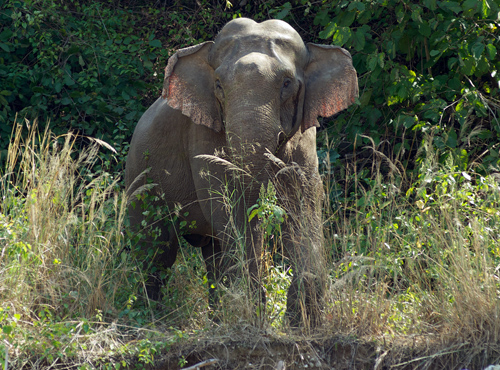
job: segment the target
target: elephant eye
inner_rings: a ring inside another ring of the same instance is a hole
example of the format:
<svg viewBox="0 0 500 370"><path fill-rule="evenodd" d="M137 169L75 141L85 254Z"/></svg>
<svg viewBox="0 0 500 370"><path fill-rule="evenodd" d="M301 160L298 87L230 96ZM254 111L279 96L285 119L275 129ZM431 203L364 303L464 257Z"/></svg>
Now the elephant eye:
<svg viewBox="0 0 500 370"><path fill-rule="evenodd" d="M293 86L293 82L292 79L288 78L285 78L282 85L281 92L281 97L282 101L285 101L293 95L293 89L290 88Z"/></svg>

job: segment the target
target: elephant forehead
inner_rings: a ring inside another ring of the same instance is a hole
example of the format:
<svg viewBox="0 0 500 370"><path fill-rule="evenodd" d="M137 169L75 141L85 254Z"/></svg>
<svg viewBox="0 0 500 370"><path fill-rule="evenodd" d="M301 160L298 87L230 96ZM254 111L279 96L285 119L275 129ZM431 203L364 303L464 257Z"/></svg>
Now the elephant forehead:
<svg viewBox="0 0 500 370"><path fill-rule="evenodd" d="M258 52L251 52L233 60L228 60L225 64L227 71L230 71L226 77L233 79L237 78L238 76L245 77L245 76L252 77L271 77L277 75L281 69L283 69L284 65L268 55Z"/></svg>
<svg viewBox="0 0 500 370"><path fill-rule="evenodd" d="M296 65L304 65L307 61L307 50L299 34L289 25L285 22L277 20L269 20L261 23L257 23L252 20L244 18L240 18L230 22L222 29L217 38L211 52L211 62L214 67L220 66L224 61L231 60L238 60L246 54L254 52L262 53L280 59L288 61Z"/></svg>

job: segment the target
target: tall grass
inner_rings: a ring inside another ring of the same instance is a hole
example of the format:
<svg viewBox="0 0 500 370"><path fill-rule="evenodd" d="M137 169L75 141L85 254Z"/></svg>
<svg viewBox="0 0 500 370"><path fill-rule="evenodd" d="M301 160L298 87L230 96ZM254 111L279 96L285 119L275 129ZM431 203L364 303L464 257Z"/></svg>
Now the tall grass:
<svg viewBox="0 0 500 370"><path fill-rule="evenodd" d="M126 237L126 199L117 179L99 169L99 150L113 150L100 141L87 138L85 150L75 150L79 137L70 134L55 138L50 132L38 133L36 122L16 124L0 179L0 320L3 343L10 342L9 351L29 349L49 360L55 350L62 357L81 353L83 346L68 354L67 350L81 331L97 333L97 328L111 322L169 330L170 326L188 330L217 326L231 330L239 321L246 325L255 318L256 306L260 312L256 324L283 330L287 291L291 279L285 261L271 257L270 250L276 249L281 221L266 219L274 229L268 236L270 248L264 252L263 282L268 294L266 313L253 298L248 273L245 269L244 233L232 218L226 233L235 245L234 260L242 278L229 286L219 286L223 293L217 325L208 318L207 283L200 251L183 243L176 263L166 277L163 302L149 302L142 293L144 264L134 261L132 238ZM497 176L476 173L462 151L440 153L434 150L430 136L423 143L412 175L394 158L383 157L374 145L370 149L373 154L371 171L360 171L355 157L340 179L332 173L326 173L327 204L324 224L330 281L325 312L325 332L404 343L422 343L426 350L447 353L467 346L470 358L495 345L500 340L500 242L500 189ZM138 356L140 362L152 362L155 354L168 340L152 341L159 332L152 330L137 335L141 340L133 351L121 342L114 345ZM257 209L264 211L277 206L277 194L263 188ZM212 196L230 208L236 201L222 191ZM22 338L14 338L20 325L25 325ZM118 338L119 332L106 329L106 335ZM174 338L181 338L183 333L175 329Z"/></svg>
<svg viewBox="0 0 500 370"><path fill-rule="evenodd" d="M56 317L92 317L98 313L113 313L117 301L127 302L128 296L134 294L130 277L134 275L134 266L124 252L123 230L125 213L124 195L118 188L118 180L107 173L94 170L99 160L98 153L104 143L92 139L87 147L78 153L75 148L77 136L70 134L55 138L48 130L39 135L36 121L31 124L26 121L26 127L16 122L0 180L0 190L2 201L0 208L0 298L3 308L7 306L29 318L39 316L41 312L47 312ZM28 134L22 134L28 128Z"/></svg>
<svg viewBox="0 0 500 370"><path fill-rule="evenodd" d="M343 188L351 191L327 217L328 243L335 258L331 271L332 281L329 311L327 317L333 330L360 336L397 338L412 337L424 335L427 340L445 347L460 343L480 348L486 343L497 343L500 336L499 272L500 268L500 186L496 174L487 175L474 172L477 163L469 163L465 150L450 151L445 154L433 149L432 137L427 137L420 148L413 180L404 182L407 173L395 159L379 155L375 147L371 148L374 171L362 173L351 166L352 176L347 176ZM338 189L331 183L328 193L333 195ZM381 167L389 170L382 174Z"/></svg>

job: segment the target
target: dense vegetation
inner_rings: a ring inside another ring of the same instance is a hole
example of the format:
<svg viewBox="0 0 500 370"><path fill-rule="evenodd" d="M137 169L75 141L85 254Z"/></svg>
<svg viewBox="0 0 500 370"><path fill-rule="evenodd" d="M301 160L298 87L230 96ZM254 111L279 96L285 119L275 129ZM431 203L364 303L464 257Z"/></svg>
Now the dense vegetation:
<svg viewBox="0 0 500 370"><path fill-rule="evenodd" d="M365 338L405 338L425 334L442 353L456 353L456 366L481 366L493 355L500 336L498 267L500 263L500 189L498 184L500 127L499 74L500 5L494 0L439 1L384 0L266 1L173 1L169 2L40 0L0 0L0 195L0 362L23 366L62 366L66 361L82 368L149 364L170 345L210 325L205 292L207 283L199 252L186 246L172 272L167 299L160 303L146 301L142 295L143 268L126 249L133 248L134 238L126 235L125 204L121 179L128 143L138 118L160 93L164 65L175 49L212 39L228 20L242 15L260 21L274 17L290 22L306 41L340 45L350 51L359 76L360 96L356 104L332 119L325 119L318 140L318 153L329 201L325 209L325 228L332 280L325 325L329 331ZM269 257L267 325L281 330L288 273ZM232 290L223 299L238 301L238 310L225 312L221 323L238 323L252 307L244 295Z"/></svg>

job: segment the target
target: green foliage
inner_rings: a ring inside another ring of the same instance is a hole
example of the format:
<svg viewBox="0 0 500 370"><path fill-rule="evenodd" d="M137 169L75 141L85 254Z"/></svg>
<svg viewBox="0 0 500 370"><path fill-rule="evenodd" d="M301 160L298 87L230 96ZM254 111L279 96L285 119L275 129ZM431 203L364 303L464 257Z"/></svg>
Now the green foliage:
<svg viewBox="0 0 500 370"><path fill-rule="evenodd" d="M343 1L326 2L317 8L313 23L322 29L317 35L325 42L341 45L353 54L353 61L359 77L360 95L358 104L336 118L334 123L328 126L329 137L341 137L352 145L347 150L360 149L371 143L369 138L357 136L363 134L369 136L379 150L397 160L400 169L413 170L416 152L412 140L421 140L423 134L431 132L435 135L434 146L452 153L466 149L471 161L481 161L482 171L499 164L494 147L500 136L500 124L498 112L499 76L500 61L497 56L499 9L498 3L490 0L453 2L430 0L418 4L403 0L355 2ZM336 151L323 146L319 153L330 150L330 157L338 157Z"/></svg>
<svg viewBox="0 0 500 370"><path fill-rule="evenodd" d="M162 25L155 24L155 17L160 17L160 12L152 7L139 12L130 9L113 7L104 2L86 2L33 0L29 1L3 0L0 24L0 148L6 148L16 113L31 120L36 117L42 122L50 120L51 130L57 134L64 134L69 130L101 139L112 144L118 150L119 170L128 149L128 143L136 123L145 110L159 95L164 67L171 51L164 42L172 42L176 48L199 42L188 28L188 18L179 10L162 15ZM107 153L105 166L115 165ZM212 38L214 33L201 32L204 38ZM4 149L0 154L4 159L6 154ZM179 32L179 27L183 28L185 32Z"/></svg>
<svg viewBox="0 0 500 370"><path fill-rule="evenodd" d="M412 334L426 331L425 325L432 321L436 330L465 330L470 321L480 321L492 329L497 325L488 318L497 310L496 296L499 286L494 272L500 262L499 247L500 202L498 180L495 176L484 176L468 168L463 157L447 157L444 163L440 163L440 152L432 147L432 137L426 137L416 179L406 193L394 183L381 181L381 174L373 181L369 178L357 180L370 185L358 185L359 194L351 196L359 201L346 204L348 211L340 212L330 219L332 229L338 232L333 236L336 246L342 251L335 258L338 262L334 277L338 285L346 285L340 291L350 292L348 301L352 308L352 319L365 315L375 307L377 319L371 322L372 330L381 330L388 334L399 333ZM333 303L333 310L344 310L343 297ZM470 314L462 314L473 301L480 302ZM381 296L388 298L382 304ZM362 301L366 299L368 303L368 308Z"/></svg>
<svg viewBox="0 0 500 370"><path fill-rule="evenodd" d="M23 126L16 123L4 169L0 170L0 253L0 364L8 363L12 367L30 366L31 362L53 364L68 364L81 368L116 368L137 364L138 368L144 368L174 343L186 336L181 330L171 328L162 334L150 329L134 346L127 346L121 338L126 338L134 328L150 324L154 309L144 297L142 290L144 283L141 261L127 251L133 249L132 238L124 239L126 197L110 174L102 171L93 171L99 161L99 150L103 142L89 139L94 143L79 153L75 152L76 136L69 134L57 139L48 130L41 136L34 121L23 140ZM181 263L181 271L173 273L179 283L170 287L177 296L173 296L170 306L193 293L179 277L189 278L186 266L200 266L201 260L197 265L190 260ZM191 310L178 309L181 313L202 312L207 301L198 304L185 303ZM207 293L202 283L203 274L199 268L197 284ZM183 225L180 230L188 229L189 225Z"/></svg>
<svg viewBox="0 0 500 370"><path fill-rule="evenodd" d="M249 223L256 216L260 222L260 226L264 232L264 236L269 239L273 236L279 236L281 231L281 225L285 220L287 216L285 210L278 204L278 200L275 189L272 183L268 182L267 189L262 183L259 196L256 204L252 206L247 210Z"/></svg>
<svg viewBox="0 0 500 370"><path fill-rule="evenodd" d="M264 279L264 286L266 290L266 314L269 318L269 321L272 327L279 329L283 328L285 321L286 304L288 289L291 283L292 277L290 269L284 269L283 266L271 266L268 271Z"/></svg>

